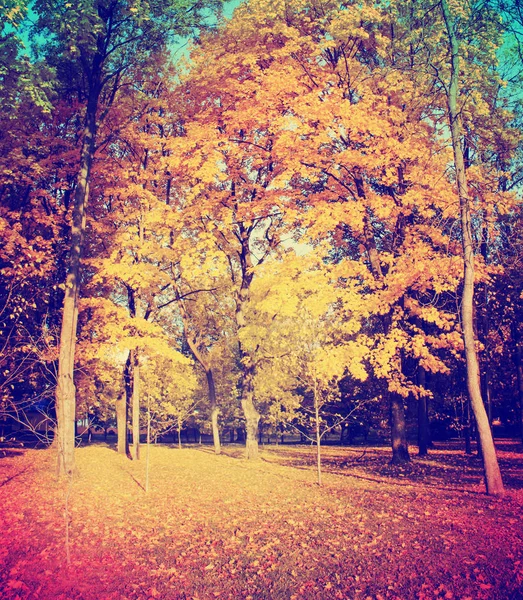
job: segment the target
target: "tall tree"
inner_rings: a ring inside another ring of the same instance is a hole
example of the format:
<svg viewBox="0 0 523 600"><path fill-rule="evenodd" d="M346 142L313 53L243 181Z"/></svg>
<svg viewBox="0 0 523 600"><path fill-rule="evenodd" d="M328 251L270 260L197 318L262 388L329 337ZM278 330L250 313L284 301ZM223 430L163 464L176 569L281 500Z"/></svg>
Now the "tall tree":
<svg viewBox="0 0 523 600"><path fill-rule="evenodd" d="M0 385L0 410L17 411L23 421L24 410L45 398L46 404L54 383L55 337L61 291L58 287L63 280L64 251L63 245L66 229L65 212L70 196L70 187L75 175L76 146L75 107L56 100L51 81L52 72L47 65L30 61L18 32L25 13L24 2L3 3L0 30L0 366L3 376ZM56 109L51 113L52 101Z"/></svg>
<svg viewBox="0 0 523 600"><path fill-rule="evenodd" d="M113 104L123 84L129 83L128 77L132 67L145 66L151 54L162 50L174 34L185 35L201 24L208 8L216 6L217 2L193 2L189 0L144 3L125 0L86 0L77 5L49 0L36 0L34 10L38 16L36 27L45 43L43 50L50 62L55 65L65 87L76 90L85 107L82 143L72 213L72 221L68 265L63 306L58 376L56 394L58 469L62 475L72 476L74 469L74 441L75 405L74 365L81 269L80 265L86 225L86 208L91 180L91 173L97 142L98 128Z"/></svg>
<svg viewBox="0 0 523 600"><path fill-rule="evenodd" d="M479 361L477 356L474 326L474 243L472 233L470 202L463 149L464 143L459 103L460 97L459 75L460 63L460 46L455 21L447 0L441 0L441 8L446 29L450 51L450 77L447 90L448 112L460 208L464 267L464 279L461 298L461 318L467 370L467 385L472 408L476 419L484 466L487 494L501 496L505 493L496 455L490 424L481 393Z"/></svg>
<svg viewBox="0 0 523 600"><path fill-rule="evenodd" d="M314 244L322 242L327 246L326 259L339 264L339 279L360 278L364 279L368 314L366 335L372 335L374 346L368 357L376 377L382 380L391 410L393 461L408 461L404 416L404 399L410 394L418 395L425 392L406 373L404 365L407 358L417 359L430 371L447 370L434 351L437 344L450 342L450 336L443 342L452 319L445 307L433 306L430 297L455 287L458 279L456 249L443 229L449 218L448 207L453 195L444 177L446 165L436 127L424 119L423 109L412 81L391 71L383 59L386 52L383 37L377 35L385 16L371 3L331 9L311 24L311 18L300 20L300 14L282 14L278 37L279 45L270 68L281 72L280 80L292 81L286 97L281 99L282 117L272 128L280 134L275 136L274 154L287 169L277 178L283 194L295 193L304 235ZM419 321L435 324L439 332L428 336ZM269 22L275 17L266 9L258 18Z"/></svg>

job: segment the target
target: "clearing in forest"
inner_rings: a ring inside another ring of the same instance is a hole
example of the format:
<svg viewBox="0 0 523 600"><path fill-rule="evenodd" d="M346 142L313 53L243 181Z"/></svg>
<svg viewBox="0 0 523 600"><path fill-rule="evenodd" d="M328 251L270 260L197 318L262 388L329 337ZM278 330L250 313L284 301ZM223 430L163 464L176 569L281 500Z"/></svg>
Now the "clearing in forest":
<svg viewBox="0 0 523 600"><path fill-rule="evenodd" d="M145 460L133 463L103 444L77 449L78 478L70 485L56 483L52 473L55 456L50 450L4 450L0 463L0 597L7 599L213 599L331 599L432 598L515 599L523 596L523 527L520 520L523 455L519 452L500 451L501 463L509 473L508 497L500 501L484 496L475 459L466 459L456 451L441 450L405 469L389 467L382 449L325 448L324 486L315 485L312 448L287 447L264 449L260 461L244 461L234 447L225 448L226 455L215 456L208 447L177 449L160 446L150 448L149 492L145 492Z"/></svg>

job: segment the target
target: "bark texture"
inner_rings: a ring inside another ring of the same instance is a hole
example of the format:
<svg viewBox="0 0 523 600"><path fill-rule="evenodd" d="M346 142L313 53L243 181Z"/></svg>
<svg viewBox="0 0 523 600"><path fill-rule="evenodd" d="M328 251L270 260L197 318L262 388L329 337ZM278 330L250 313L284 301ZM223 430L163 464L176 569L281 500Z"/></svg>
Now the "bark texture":
<svg viewBox="0 0 523 600"><path fill-rule="evenodd" d="M254 398L254 378L256 370L256 365L252 352L248 351L239 338L238 345L239 359L242 375L239 387L240 399L245 421L246 440L245 438L246 450L245 455L247 459L255 459L259 457L258 430L260 415L255 405ZM249 245L249 236L251 230L240 223L239 228L239 239L241 243L240 262L242 276L240 288L236 302L236 324L239 337L242 329L246 326L245 310L249 297L249 290L253 277L253 267Z"/></svg>
<svg viewBox="0 0 523 600"><path fill-rule="evenodd" d="M132 415L132 436L133 441L132 445L131 454L133 460L140 460L140 371L138 354L136 350L132 350L133 374Z"/></svg>
<svg viewBox="0 0 523 600"><path fill-rule="evenodd" d="M118 398L116 402L117 437L117 452L120 454L128 455L127 423L128 419L127 401L124 393L123 395Z"/></svg>
<svg viewBox="0 0 523 600"><path fill-rule="evenodd" d="M523 443L523 355L522 342L518 328L518 323L515 323L513 327L513 332L515 348L515 358L517 378L518 394L520 413L520 436Z"/></svg>
<svg viewBox="0 0 523 600"><path fill-rule="evenodd" d="M420 396L418 400L418 452L419 456L426 456L428 453L428 449L430 441L430 437L428 415L428 402L426 396ZM418 366L417 377L417 384L425 389L426 383L426 376L425 371L422 367Z"/></svg>
<svg viewBox="0 0 523 600"><path fill-rule="evenodd" d="M71 477L75 470L74 450L75 446L76 395L74 380L75 354L78 318L78 305L81 270L81 258L83 249L86 223L86 209L89 193L89 181L95 151L96 129L96 114L98 105L99 87L96 74L94 74L86 110L79 168L73 205L70 246L63 304L57 381L55 397L56 401L57 428L55 438L58 454L57 469L59 476Z"/></svg>
<svg viewBox="0 0 523 600"><path fill-rule="evenodd" d="M505 495L489 422L481 394L479 361L477 355L474 328L474 250L470 209L470 204L463 151L463 139L458 105L459 91L459 44L454 23L447 0L441 0L441 6L446 27L451 55L451 72L447 98L448 102L448 110L460 208L460 212L464 266L464 279L461 300L461 317L467 372L467 387L477 426L483 461L487 494L499 496Z"/></svg>
<svg viewBox="0 0 523 600"><path fill-rule="evenodd" d="M218 423L219 409L217 401L216 391L212 369L208 368L206 370L206 378L208 386L208 394L211 412L211 424L215 454L221 454L221 449L220 436Z"/></svg>
<svg viewBox="0 0 523 600"><path fill-rule="evenodd" d="M406 427L404 403L403 399L400 395L390 392L391 427L392 464L403 464L410 461L406 432Z"/></svg>
<svg viewBox="0 0 523 600"><path fill-rule="evenodd" d="M252 389L249 391L242 390L242 396L241 403L246 423L245 429L246 433L245 444L245 457L248 459L257 459L259 456L258 433L258 424L260 419L260 415L254 404L254 395Z"/></svg>

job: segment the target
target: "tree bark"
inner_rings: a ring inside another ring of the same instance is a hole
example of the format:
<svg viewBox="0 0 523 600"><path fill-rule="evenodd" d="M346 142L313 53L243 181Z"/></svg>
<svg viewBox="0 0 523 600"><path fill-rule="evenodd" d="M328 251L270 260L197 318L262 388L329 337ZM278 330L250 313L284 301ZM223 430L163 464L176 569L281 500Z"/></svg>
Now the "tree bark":
<svg viewBox="0 0 523 600"><path fill-rule="evenodd" d="M133 440L131 453L133 460L140 460L140 375L139 360L137 350L133 350L132 352L133 374L132 415L132 432Z"/></svg>
<svg viewBox="0 0 523 600"><path fill-rule="evenodd" d="M317 480L318 486L322 487L322 480L321 457L321 441L320 418L320 408L318 396L318 391L317 386L315 381L314 392L314 399L315 421L316 452L317 474Z"/></svg>
<svg viewBox="0 0 523 600"><path fill-rule="evenodd" d="M146 446L146 470L145 487L145 491L148 492L149 490L149 480L150 458L150 453L151 431L151 418L150 407L148 404L147 413L147 423Z"/></svg>
<svg viewBox="0 0 523 600"><path fill-rule="evenodd" d="M218 456L221 452L221 446L219 428L218 423L219 409L217 401L215 384L212 369L208 365L205 369L206 378L208 386L208 395L210 407L211 424L212 430L214 450Z"/></svg>
<svg viewBox="0 0 523 600"><path fill-rule="evenodd" d="M421 395L418 399L418 452L419 456L425 456L428 454L428 450L430 438L428 415L428 402L426 396ZM422 367L418 365L417 378L419 386L425 388L426 382L426 376L425 371Z"/></svg>
<svg viewBox="0 0 523 600"><path fill-rule="evenodd" d="M481 394L479 362L476 350L473 322L474 314L474 252L470 208L470 204L463 152L460 113L458 107L459 85L459 43L447 0L441 0L441 6L449 41L451 56L451 73L447 95L449 120L455 167L460 210L464 267L464 279L461 300L461 315L467 372L467 386L478 430L482 453L487 495L504 496L504 488L500 472L489 422Z"/></svg>
<svg viewBox="0 0 523 600"><path fill-rule="evenodd" d="M427 398L424 396L420 396L418 400L418 452L419 456L427 456L428 452L429 440L428 413Z"/></svg>
<svg viewBox="0 0 523 600"><path fill-rule="evenodd" d="M214 451L218 456L221 452L221 447L219 427L218 423L219 409L216 397L216 392L213 374L211 369L206 370L206 376L208 385L208 389L211 412L211 423L213 439Z"/></svg>
<svg viewBox="0 0 523 600"><path fill-rule="evenodd" d="M258 433L258 424L260 419L260 415L254 404L254 395L251 381L243 383L241 403L246 423L245 428L246 432L245 443L245 457L248 459L257 459L259 456Z"/></svg>
<svg viewBox="0 0 523 600"><path fill-rule="evenodd" d="M125 364L123 373L124 389L122 396L117 399L116 404L117 434L118 438L117 443L117 452L130 457L128 429L129 415L129 407L131 403L132 395L132 371L131 354L129 351Z"/></svg>
<svg viewBox="0 0 523 600"><path fill-rule="evenodd" d="M256 365L253 354L246 349L238 338L238 350L242 375L239 388L241 404L246 424L246 445L245 458L250 459L257 459L259 455L258 436L258 426L260 415L254 403L254 380ZM253 267L249 244L249 238L252 228L246 228L241 221L238 225L238 235L241 245L241 251L239 255L242 276L240 288L236 300L236 322L238 337L240 338L241 331L246 325L245 310L249 297L249 289L254 276Z"/></svg>
<svg viewBox="0 0 523 600"><path fill-rule="evenodd" d="M410 461L408 446L406 435L406 427L404 403L403 398L398 394L390 391L391 429L392 459L392 464L403 464Z"/></svg>
<svg viewBox="0 0 523 600"><path fill-rule="evenodd" d="M471 423L470 404L470 400L468 396L465 405L465 421L464 425L465 447L465 452L468 456L472 454L471 438L471 428L472 430Z"/></svg>
<svg viewBox="0 0 523 600"><path fill-rule="evenodd" d="M520 409L520 436L523 443L523 353L521 336L520 336L517 323L514 323L513 328L513 336L515 348L515 359L517 379L519 405Z"/></svg>
<svg viewBox="0 0 523 600"><path fill-rule="evenodd" d="M75 470L74 448L75 444L76 391L74 380L75 353L78 317L78 305L81 271L81 258L83 249L86 223L86 209L89 193L90 175L95 151L96 129L96 117L99 93L99 76L94 73L87 104L80 160L73 206L70 247L63 304L56 392L56 405L57 425L56 438L58 453L57 469L59 476L71 477Z"/></svg>
<svg viewBox="0 0 523 600"><path fill-rule="evenodd" d="M128 414L127 401L124 393L116 401L117 437L118 435L117 444L117 452L120 454L128 455L129 450L128 445L127 430Z"/></svg>

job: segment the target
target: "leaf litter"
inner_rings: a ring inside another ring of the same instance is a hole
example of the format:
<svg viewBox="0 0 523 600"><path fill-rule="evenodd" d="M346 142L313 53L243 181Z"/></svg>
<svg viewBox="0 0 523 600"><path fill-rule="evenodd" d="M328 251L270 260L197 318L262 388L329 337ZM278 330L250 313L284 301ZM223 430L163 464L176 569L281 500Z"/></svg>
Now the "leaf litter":
<svg viewBox="0 0 523 600"><path fill-rule="evenodd" d="M144 493L145 461L132 462L103 445L77 449L78 474L69 491L68 512L64 512L67 487L53 478L54 452L30 450L0 460L0 516L0 597L8 599L213 599L344 599L515 598L523 597L523 528L520 520L521 494L515 489L502 502L479 493L474 482L460 489L454 480L446 490L443 478L438 485L424 485L421 475L407 471L402 478L363 466L348 475L351 453L344 448L327 449L325 485L316 487L314 470L307 468L308 449L273 448L262 452L264 460L251 462L229 455L216 456L200 448L175 449L161 446L151 447L150 490ZM509 462L517 469L522 455L515 455ZM69 528L69 549L66 545L67 524ZM437 453L426 462L439 460Z"/></svg>

